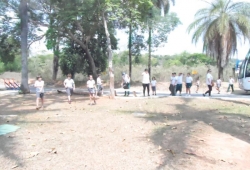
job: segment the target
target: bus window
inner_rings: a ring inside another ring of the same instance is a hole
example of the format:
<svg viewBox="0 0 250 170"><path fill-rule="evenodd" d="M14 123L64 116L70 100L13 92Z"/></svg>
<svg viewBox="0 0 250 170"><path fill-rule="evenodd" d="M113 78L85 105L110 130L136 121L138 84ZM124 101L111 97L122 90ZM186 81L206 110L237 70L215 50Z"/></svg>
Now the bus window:
<svg viewBox="0 0 250 170"><path fill-rule="evenodd" d="M250 59L249 61L248 59L246 68L245 73L245 77L250 77L250 61L249 63Z"/></svg>
<svg viewBox="0 0 250 170"><path fill-rule="evenodd" d="M238 78L240 79L244 78L244 73L245 65L247 61L248 60L244 60L242 63L242 65L241 65Z"/></svg>

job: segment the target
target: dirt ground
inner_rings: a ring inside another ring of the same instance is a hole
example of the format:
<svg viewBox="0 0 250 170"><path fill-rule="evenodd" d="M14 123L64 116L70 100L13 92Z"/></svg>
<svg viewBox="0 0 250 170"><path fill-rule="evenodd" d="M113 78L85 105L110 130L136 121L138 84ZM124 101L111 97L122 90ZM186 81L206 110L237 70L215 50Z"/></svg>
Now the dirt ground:
<svg viewBox="0 0 250 170"><path fill-rule="evenodd" d="M97 105L91 106L86 96L77 95L73 96L73 101L71 105L67 103L65 94L46 94L44 110L35 111L35 95L1 96L0 111L0 124L14 124L21 128L15 132L0 136L0 170L6 170L10 169L31 170L75 170L82 169L99 170L103 169L112 170L191 170L243 170L250 169L249 155L250 151L250 101L241 99L236 101L204 98L181 98L177 97L155 98L131 98L121 97L114 100L102 97L97 100Z"/></svg>

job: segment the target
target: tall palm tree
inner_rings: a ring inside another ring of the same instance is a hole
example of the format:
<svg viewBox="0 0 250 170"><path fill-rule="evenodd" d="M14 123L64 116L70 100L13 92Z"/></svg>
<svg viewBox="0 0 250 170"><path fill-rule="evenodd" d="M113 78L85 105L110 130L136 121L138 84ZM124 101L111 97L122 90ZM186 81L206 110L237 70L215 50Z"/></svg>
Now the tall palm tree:
<svg viewBox="0 0 250 170"><path fill-rule="evenodd" d="M170 6L170 4L169 0L154 0L154 4L159 8L160 8L161 12L161 16L165 16L165 14L167 14L169 10ZM175 0L171 0L173 4L175 4Z"/></svg>
<svg viewBox="0 0 250 170"><path fill-rule="evenodd" d="M207 53L210 56L216 59L217 63L218 70L218 77L223 78L223 70L228 63L230 56L234 55L237 51L237 42L242 38L245 40L250 40L250 3L244 2L235 2L235 3L231 0L213 0L208 8L201 9L195 14L196 20L190 24L188 28L189 34L192 29L194 32L192 39L196 44L201 37L203 41L203 51Z"/></svg>

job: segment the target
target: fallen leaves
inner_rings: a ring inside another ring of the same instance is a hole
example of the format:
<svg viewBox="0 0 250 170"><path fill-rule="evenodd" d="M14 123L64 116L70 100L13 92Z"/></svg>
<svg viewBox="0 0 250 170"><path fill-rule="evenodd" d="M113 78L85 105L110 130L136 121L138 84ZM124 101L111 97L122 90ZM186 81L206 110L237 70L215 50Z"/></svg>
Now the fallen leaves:
<svg viewBox="0 0 250 170"><path fill-rule="evenodd" d="M55 148L51 148L48 152L48 153L52 153L57 154L57 150Z"/></svg>
<svg viewBox="0 0 250 170"><path fill-rule="evenodd" d="M165 150L169 152L175 157L175 152L174 154L173 150L169 149Z"/></svg>
<svg viewBox="0 0 250 170"><path fill-rule="evenodd" d="M18 167L18 165L16 165L11 168L12 169L14 169Z"/></svg>

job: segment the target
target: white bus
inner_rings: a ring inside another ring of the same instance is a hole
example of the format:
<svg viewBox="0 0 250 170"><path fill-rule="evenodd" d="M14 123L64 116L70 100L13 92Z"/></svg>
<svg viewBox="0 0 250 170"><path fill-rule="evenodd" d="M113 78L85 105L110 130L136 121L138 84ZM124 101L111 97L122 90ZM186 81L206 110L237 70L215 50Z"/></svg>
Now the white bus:
<svg viewBox="0 0 250 170"><path fill-rule="evenodd" d="M250 49L249 52L248 52L246 57L241 64L238 77L239 88L246 91L250 91Z"/></svg>

